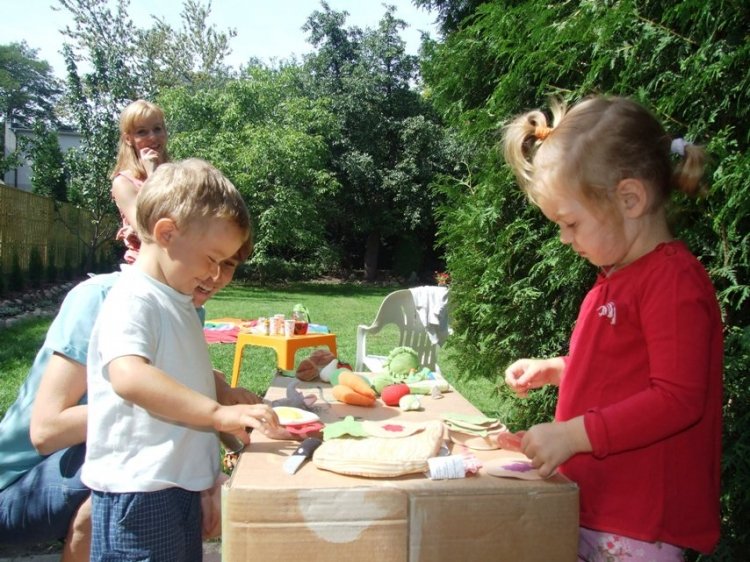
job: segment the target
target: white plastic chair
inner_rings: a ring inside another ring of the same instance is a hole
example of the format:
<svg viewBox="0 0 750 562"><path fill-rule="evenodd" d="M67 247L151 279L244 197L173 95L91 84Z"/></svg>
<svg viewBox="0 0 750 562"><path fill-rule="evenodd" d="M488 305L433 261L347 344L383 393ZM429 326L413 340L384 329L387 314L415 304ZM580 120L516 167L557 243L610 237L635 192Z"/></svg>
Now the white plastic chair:
<svg viewBox="0 0 750 562"><path fill-rule="evenodd" d="M407 346L413 348L417 353L421 365L439 374L437 359L439 345L431 341L426 327L415 304L413 294L409 289L395 291L387 295L381 304L374 321L370 326L359 325L357 329L357 342L355 366L355 371L362 371L366 369L372 372L382 371L387 356L374 355L367 352L367 336L376 334L389 325L394 325L398 328L399 334L398 341L394 342L390 349L401 346Z"/></svg>

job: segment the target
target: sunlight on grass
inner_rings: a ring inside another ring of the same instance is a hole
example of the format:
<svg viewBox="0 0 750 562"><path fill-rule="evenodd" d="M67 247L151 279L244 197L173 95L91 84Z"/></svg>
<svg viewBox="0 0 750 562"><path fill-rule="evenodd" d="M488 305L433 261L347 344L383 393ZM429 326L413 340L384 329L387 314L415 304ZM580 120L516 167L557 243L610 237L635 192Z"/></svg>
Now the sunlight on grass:
<svg viewBox="0 0 750 562"><path fill-rule="evenodd" d="M389 287L310 282L293 284L279 288L264 288L233 283L206 304L207 320L230 317L248 320L280 313L289 316L295 304L302 303L309 309L312 322L327 326L336 335L339 360L354 366L356 349L356 331L359 324L369 325L373 321L384 296L400 287ZM0 415L3 415L15 398L41 344L51 319L34 319L0 331ZM474 377L464 374L459 379L449 348L440 351L440 363L443 373L470 402L487 414L494 415L497 403L497 392L491 377L486 376ZM276 370L276 356L272 349L246 345L243 352L243 360L239 384L260 395L265 393ZM235 348L234 344L211 344L209 350L214 367L224 372L230 382ZM378 334L368 336L368 353L387 356L397 340L397 329L391 325ZM306 348L298 351L295 364L307 357L314 349Z"/></svg>

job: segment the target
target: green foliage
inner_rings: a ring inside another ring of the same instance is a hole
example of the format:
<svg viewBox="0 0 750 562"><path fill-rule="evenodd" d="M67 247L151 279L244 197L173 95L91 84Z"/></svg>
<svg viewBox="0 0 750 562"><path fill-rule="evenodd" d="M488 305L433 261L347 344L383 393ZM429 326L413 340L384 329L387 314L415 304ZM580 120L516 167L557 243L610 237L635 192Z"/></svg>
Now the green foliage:
<svg viewBox="0 0 750 562"><path fill-rule="evenodd" d="M509 361L522 356L545 356L563 353L578 306L595 273L556 241L555 229L522 198L497 149L503 123L520 112L547 105L547 96L555 94L571 102L593 93L623 94L647 104L665 124L669 133L705 145L711 155L708 197L695 201L675 196L671 210L674 233L685 241L707 268L717 289L726 324L725 423L723 490L724 532L715 559L741 559L750 548L744 522L748 520L747 457L748 412L747 335L750 324L750 154L746 123L750 122L750 42L747 35L750 7L745 3L716 0L680 2L622 0L559 2L532 0L521 2L497 1L480 5L443 43L427 42L424 47L423 73L430 99L464 146L466 168L460 180L445 178L439 183L448 203L440 209L440 240L446 251L454 309L454 348L466 379L482 375L499 381L496 408L513 416L511 423L519 428L550 418L554 397L538 392L522 412L498 379Z"/></svg>
<svg viewBox="0 0 750 562"><path fill-rule="evenodd" d="M37 50L29 47L25 42L0 45L0 119L4 122L9 119L14 125L29 126L36 120L55 121L53 109L60 93L60 87L52 73L52 69L48 62L37 59Z"/></svg>
<svg viewBox="0 0 750 562"><path fill-rule="evenodd" d="M339 212L330 223L331 232L354 265L364 257L366 275L371 280L377 272L380 246L390 237L409 233L424 239L434 232L433 212L439 195L429 189L429 183L436 173L443 170L447 161L442 129L430 107L412 86L417 81L417 58L406 54L400 33L406 24L393 16L395 8L388 6L376 29L344 28L347 12L336 12L323 2L323 10L313 12L304 26L316 51L306 59L305 66L309 75L309 90L314 97L330 99L332 108L339 122L340 136L330 139L331 167L341 186L332 203Z"/></svg>
<svg viewBox="0 0 750 562"><path fill-rule="evenodd" d="M210 161L227 175L243 195L255 222L254 231L255 248L251 262L260 277L272 276L297 278L320 273L336 263L335 253L326 237L326 226L332 215L331 197L340 186L326 169L328 158L326 139L336 133L336 123L324 100L314 101L305 97L300 89L295 68L273 70L257 67L248 70L244 77L221 86L196 92L183 88L167 91L159 99L170 124L170 150L175 157L198 156Z"/></svg>
<svg viewBox="0 0 750 562"><path fill-rule="evenodd" d="M67 201L67 184L64 163L64 157L59 145L57 133L49 128L43 121L37 121L34 126L34 135L25 141L23 149L32 162L32 174L31 179L34 193L50 197L61 202Z"/></svg>
<svg viewBox="0 0 750 562"><path fill-rule="evenodd" d="M12 291L20 291L24 289L26 282L25 277L20 262L20 258L17 251L14 250L12 258L11 270L8 281L8 289Z"/></svg>
<svg viewBox="0 0 750 562"><path fill-rule="evenodd" d="M56 254L52 245L50 243L47 247L46 263L45 274L45 281L49 283L54 283L57 279L58 275L58 271L55 262L55 256Z"/></svg>
<svg viewBox="0 0 750 562"><path fill-rule="evenodd" d="M29 259L29 266L27 274L29 284L32 288L36 288L40 287L44 278L44 265L39 248L35 246L31 248Z"/></svg>

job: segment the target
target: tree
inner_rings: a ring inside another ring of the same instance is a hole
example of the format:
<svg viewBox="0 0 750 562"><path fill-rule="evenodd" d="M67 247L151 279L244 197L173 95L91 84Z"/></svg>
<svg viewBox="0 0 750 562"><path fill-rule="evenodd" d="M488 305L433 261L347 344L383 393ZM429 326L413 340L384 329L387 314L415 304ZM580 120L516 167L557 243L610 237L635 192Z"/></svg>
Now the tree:
<svg viewBox="0 0 750 562"><path fill-rule="evenodd" d="M331 146L332 166L342 187L335 201L339 219L331 223L332 236L339 239L345 252L363 257L366 277L373 280L377 272L380 247L395 237L398 244L410 238L429 239L435 198L427 185L443 164L441 127L415 87L418 75L417 59L405 53L405 45L399 34L406 24L394 16L395 8L389 5L376 30L343 27L348 12L335 12L323 1L323 11L315 11L308 19L304 28L317 51L306 58L305 65L311 77L310 93L320 98L330 98L334 113L339 117L342 136ZM415 271L421 266L417 251L411 258Z"/></svg>
<svg viewBox="0 0 750 562"><path fill-rule="evenodd" d="M23 148L24 152L29 155L32 162L32 174L31 179L34 193L50 197L61 202L67 201L67 185L63 154L60 148L57 133L42 122L37 122L34 127L34 134Z"/></svg>
<svg viewBox="0 0 750 562"><path fill-rule="evenodd" d="M38 50L31 48L24 42L0 46L0 118L4 122L11 118L14 125L30 127L34 121L41 120L52 123L56 121L54 113L54 109L61 92L60 85L53 75L49 62L37 59Z"/></svg>
<svg viewBox="0 0 750 562"><path fill-rule="evenodd" d="M441 30L443 34L447 35L458 30L463 22L471 15L473 14L480 5L488 2L490 0L412 0L415 5L432 11L436 10L438 14L437 19L440 23Z"/></svg>
<svg viewBox="0 0 750 562"><path fill-rule="evenodd" d="M330 270L337 262L325 235L328 222L335 211L331 201L339 186L328 170L328 145L337 135L337 123L324 100L311 100L302 92L299 68L290 66L273 70L261 67L248 68L240 79L196 91L186 87L165 91L159 99L171 128L170 151L175 157L197 156L209 160L231 180L241 192L255 221L255 249L251 262L258 275L276 277L316 275Z"/></svg>
<svg viewBox="0 0 750 562"><path fill-rule="evenodd" d="M54 110L61 91L58 81L53 77L51 67L48 62L37 59L37 50L29 48L25 42L0 45L0 120L4 126L31 127L36 122L57 123ZM9 169L20 165L17 154L5 155L5 138L3 134L0 144L3 149L0 155L0 176Z"/></svg>
<svg viewBox="0 0 750 562"><path fill-rule="evenodd" d="M173 86L187 86L198 88L222 82L232 76L232 71L225 64L225 59L231 52L229 45L231 39L236 36L236 30L219 31L212 25L208 25L211 7L210 0L205 6L196 0L185 0L181 14L182 26L179 30L175 30L161 19L157 19L154 27L138 32L138 40L146 73L153 81L153 90L157 92Z"/></svg>

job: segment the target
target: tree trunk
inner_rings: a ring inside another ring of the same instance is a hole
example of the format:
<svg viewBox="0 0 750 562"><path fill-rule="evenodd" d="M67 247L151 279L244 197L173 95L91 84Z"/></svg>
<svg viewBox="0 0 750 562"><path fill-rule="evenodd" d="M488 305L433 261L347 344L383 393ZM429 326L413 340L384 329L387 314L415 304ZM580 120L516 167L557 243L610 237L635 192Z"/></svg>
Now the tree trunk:
<svg viewBox="0 0 750 562"><path fill-rule="evenodd" d="M377 276L379 251L380 245L380 236L378 231L371 231L367 236L364 262L365 278L368 281L374 281Z"/></svg>

